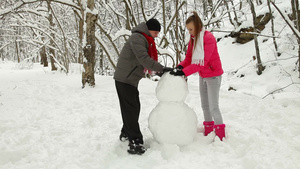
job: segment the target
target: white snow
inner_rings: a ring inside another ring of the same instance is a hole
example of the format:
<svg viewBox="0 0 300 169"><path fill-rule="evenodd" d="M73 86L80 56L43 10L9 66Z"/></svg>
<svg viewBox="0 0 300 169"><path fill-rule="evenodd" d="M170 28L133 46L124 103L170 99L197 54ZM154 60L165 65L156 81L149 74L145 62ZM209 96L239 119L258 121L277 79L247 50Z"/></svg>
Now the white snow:
<svg viewBox="0 0 300 169"><path fill-rule="evenodd" d="M217 139L214 141L214 133L204 137L202 133L197 133L195 139L190 145L180 146L173 144L160 144L155 141L148 127L148 116L158 103L155 93L157 82L146 79L142 80L139 87L142 106L140 120L140 126L144 135L145 145L148 149L144 155L140 156L129 155L126 151L128 143L123 143L118 140L122 123L113 77L96 76L96 87L81 89L81 75L72 73L67 76L63 73L53 72L35 63L33 69L27 70L21 70L15 69L15 63L9 62L0 62L0 168L4 169L31 168L29 169L54 168L67 169L71 168L80 169L110 169L123 168L127 169L142 168L160 169L165 168L204 168L215 169L224 168L241 169L264 168L283 169L300 168L300 143L300 104L299 93L293 93L299 97L292 97L288 95L282 99L273 99L269 97L262 99L256 96L243 94L238 92L228 91L224 83L220 95L220 106L226 125L227 138L222 142ZM196 112L200 130L203 119L199 96L197 75L188 78L188 87L190 92L185 103Z"/></svg>
<svg viewBox="0 0 300 169"><path fill-rule="evenodd" d="M172 101L177 102L183 102L186 98L188 94L188 86L185 80L182 76L175 76L169 74L169 73L165 73L160 79L160 80L157 85L156 90L156 96L159 101L170 102Z"/></svg>
<svg viewBox="0 0 300 169"><path fill-rule="evenodd" d="M256 60L251 60L255 53L253 41L243 45L235 44L234 39L225 38L218 42L219 51L225 73L224 72L220 94L220 107L226 127L226 139L222 142L215 138L213 132L205 137L201 134L203 117L200 101L197 75L189 76L187 83L189 92L184 103L196 113L198 124L198 131L193 142L184 146L179 146L175 144L160 144L154 138L148 127L148 120L150 113L159 103L155 93L157 83L148 79L142 79L139 87L141 103L140 126L144 136L145 146L149 149L142 156L130 155L126 152L127 144L118 140L122 123L118 100L113 78L109 76L96 76L96 88L87 87L81 90L81 75L78 70L71 70L68 75L62 72L51 72L49 68L44 68L38 64L30 65L28 69L15 69L21 66L9 61L0 61L0 169L118 169L200 169L296 169L300 168L300 80L296 64L298 53L296 38L276 10L275 31L278 38L278 46L281 53L281 57L276 57L272 40L263 41L266 37L258 37L263 64L266 68L261 76L256 75ZM262 35L271 35L269 23ZM232 86L236 91L228 90ZM287 6L290 1L284 1ZM220 37L215 31L215 36Z"/></svg>
<svg viewBox="0 0 300 169"><path fill-rule="evenodd" d="M186 104L184 102L188 93L187 84L185 80L182 76L175 76L165 73L161 78L157 85L156 90L156 96L160 102L158 104L151 112L149 116L149 128L155 140L163 144L173 144L177 145L182 146L188 145L192 143L196 135L197 131L197 117L195 112Z"/></svg>
<svg viewBox="0 0 300 169"><path fill-rule="evenodd" d="M196 135L197 131L197 117L195 113L188 105L183 102L159 102L157 106L152 110L149 116L149 128L155 140L163 144L173 144L177 145L182 146L188 145L192 143Z"/></svg>

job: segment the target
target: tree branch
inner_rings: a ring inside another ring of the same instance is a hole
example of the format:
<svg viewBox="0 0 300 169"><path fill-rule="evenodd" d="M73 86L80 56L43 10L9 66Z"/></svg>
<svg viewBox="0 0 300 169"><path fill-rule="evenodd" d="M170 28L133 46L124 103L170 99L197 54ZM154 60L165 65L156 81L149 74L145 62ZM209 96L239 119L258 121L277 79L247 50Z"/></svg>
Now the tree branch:
<svg viewBox="0 0 300 169"><path fill-rule="evenodd" d="M275 90L266 95L261 99L263 99L270 95L275 93L276 92L284 89L292 85L296 84L300 84L300 83L293 83L295 82L292 83L287 85L281 88Z"/></svg>
<svg viewBox="0 0 300 169"><path fill-rule="evenodd" d="M298 39L300 39L300 32L295 28L293 23L284 12L281 11L273 1L271 1L271 3L277 10L280 14L291 29L297 38Z"/></svg>

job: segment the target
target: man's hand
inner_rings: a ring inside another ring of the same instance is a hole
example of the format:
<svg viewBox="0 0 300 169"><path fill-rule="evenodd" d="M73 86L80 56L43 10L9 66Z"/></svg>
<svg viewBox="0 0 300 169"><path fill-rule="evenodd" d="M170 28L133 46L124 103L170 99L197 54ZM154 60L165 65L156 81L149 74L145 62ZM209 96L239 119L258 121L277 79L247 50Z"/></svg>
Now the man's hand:
<svg viewBox="0 0 300 169"><path fill-rule="evenodd" d="M174 69L175 68L168 67L164 67L163 70L164 73L167 72L173 71Z"/></svg>
<svg viewBox="0 0 300 169"><path fill-rule="evenodd" d="M171 70L170 74L176 76L182 76L186 74L181 70L178 70L176 69L172 71Z"/></svg>

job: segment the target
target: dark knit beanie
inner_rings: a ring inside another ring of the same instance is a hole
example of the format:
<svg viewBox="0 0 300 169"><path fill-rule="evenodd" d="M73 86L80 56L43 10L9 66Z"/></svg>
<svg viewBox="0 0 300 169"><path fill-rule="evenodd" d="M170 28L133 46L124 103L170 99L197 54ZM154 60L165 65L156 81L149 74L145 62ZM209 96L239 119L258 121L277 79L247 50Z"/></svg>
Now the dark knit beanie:
<svg viewBox="0 0 300 169"><path fill-rule="evenodd" d="M157 22L159 21L153 18L151 19L149 19L146 23L146 24L148 28L148 30L156 31L160 31L161 30L161 26L159 22Z"/></svg>

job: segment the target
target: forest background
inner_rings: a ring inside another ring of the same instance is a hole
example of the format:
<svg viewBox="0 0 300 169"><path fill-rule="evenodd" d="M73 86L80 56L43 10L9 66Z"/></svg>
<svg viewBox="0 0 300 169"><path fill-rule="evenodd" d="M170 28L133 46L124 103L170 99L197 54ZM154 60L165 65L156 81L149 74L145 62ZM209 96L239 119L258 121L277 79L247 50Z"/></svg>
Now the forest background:
<svg viewBox="0 0 300 169"><path fill-rule="evenodd" d="M58 0L0 0L0 169L42 169L70 168L77 169L114 169L118 168L139 169L201 168L216 169L222 168L239 169L268 168L281 169L300 168L300 123L299 34L299 0L211 0L185 0L152 1L140 0L100 0L96 1ZM157 76L142 79L139 86L140 98L142 103L139 121L148 151L142 156L132 156L127 153L128 142L120 142L118 138L122 123L118 100L112 75L121 49L131 33L130 30L136 25L153 17L158 19L162 25L162 30L156 40L160 63L167 66L174 66L184 59L189 36L184 23L192 10L197 11L206 25L206 29L212 32L216 38L224 72L220 90L220 106L226 125L226 140L218 141L213 133L207 137L203 137L203 115L199 95L199 78L197 74L187 77L189 93L185 103L196 112L199 130L193 143L183 146L161 144L156 141L149 130L148 121L151 112L158 104L155 91Z"/></svg>
<svg viewBox="0 0 300 169"><path fill-rule="evenodd" d="M184 58L189 36L185 28L185 21L192 11L197 11L204 22L206 29L218 35L217 40L228 37L236 38L236 43L255 43L256 56L248 56L256 62L257 74L261 75L265 67L261 59L257 37L262 37L266 40L272 39L273 43L274 58L279 59L283 51L278 49L277 40L283 38L274 23L274 13L279 13L286 25L282 30L287 27L291 30L292 34L289 38L292 48L299 51L300 37L299 29L300 25L299 4L298 0L292 0L288 3L278 0L205 0L201 1L193 0L162 0L158 1L144 0L20 0L1 0L0 5L0 59L5 60L16 61L21 69L31 68L33 63L39 62L46 67L50 64L52 71L60 70L68 74L76 66L82 73L82 80L83 88L87 82L91 86L95 85L95 73L102 75L112 75L114 71L120 51L131 33L130 29L151 18L156 18L161 22L162 30L156 41L159 53L159 60L163 65L175 67ZM300 72L299 65L300 51L298 55L290 54L290 59L294 60L294 70ZM266 35L261 33L265 28L266 23L270 23L272 32Z"/></svg>

